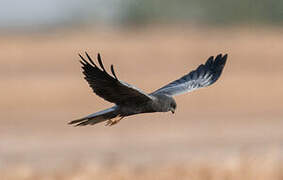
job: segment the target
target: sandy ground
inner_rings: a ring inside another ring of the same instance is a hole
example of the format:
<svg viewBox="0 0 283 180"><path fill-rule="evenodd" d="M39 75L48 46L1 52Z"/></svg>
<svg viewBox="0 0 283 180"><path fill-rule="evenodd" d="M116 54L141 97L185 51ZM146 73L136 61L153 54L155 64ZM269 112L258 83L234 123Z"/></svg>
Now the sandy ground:
<svg viewBox="0 0 283 180"><path fill-rule="evenodd" d="M276 160L281 163L283 148L283 94L283 56L282 52L283 42L282 29L268 29L251 27L227 29L199 29L188 27L177 29L163 27L141 30L88 30L51 32L44 34L34 34L10 36L0 36L1 59L0 64L0 87L1 91L0 112L0 173L7 179L14 179L6 174L7 169L24 167L36 172L55 170L59 172L81 166L85 172L93 171L86 167L98 167L107 173L107 168L114 166L120 167L164 167L156 171L162 171L171 165L175 165L172 172L179 172L179 165L197 163L219 165L226 168L244 159L252 163L255 168L263 162ZM150 92L185 74L205 61L209 56L221 53L229 53L228 61L220 80L211 87L176 97L178 105L176 114L165 113L146 114L128 118L113 127L106 127L102 124L90 127L75 128L67 125L69 121L110 106L111 104L94 95L83 78L78 60L77 53L82 53L86 50L94 57L97 52L101 53L106 67L115 64L117 77L146 91ZM143 171L144 178L148 179L159 176L148 170ZM19 179L24 179L25 171L19 171ZM188 172L193 168L182 167L183 171ZM53 179L64 179L59 174ZM212 168L209 172L215 172L220 169ZM281 178L271 171L271 175ZM133 175L129 173L124 179ZM96 177L95 173L89 177ZM210 179L205 177L200 179Z"/></svg>

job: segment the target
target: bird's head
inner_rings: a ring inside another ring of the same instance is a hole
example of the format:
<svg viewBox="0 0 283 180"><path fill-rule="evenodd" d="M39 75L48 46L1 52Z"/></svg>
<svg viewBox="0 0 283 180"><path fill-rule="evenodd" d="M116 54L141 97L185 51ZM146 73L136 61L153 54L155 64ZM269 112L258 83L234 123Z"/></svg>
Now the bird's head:
<svg viewBox="0 0 283 180"><path fill-rule="evenodd" d="M170 103L170 110L172 113L173 114L174 114L177 106L175 101L172 97L172 101Z"/></svg>

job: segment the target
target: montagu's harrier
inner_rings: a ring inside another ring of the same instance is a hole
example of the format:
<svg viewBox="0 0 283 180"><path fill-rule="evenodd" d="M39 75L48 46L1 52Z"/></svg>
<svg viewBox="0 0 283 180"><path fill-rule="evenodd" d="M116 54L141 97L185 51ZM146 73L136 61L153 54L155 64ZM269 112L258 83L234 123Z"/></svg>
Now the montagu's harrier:
<svg viewBox="0 0 283 180"><path fill-rule="evenodd" d="M80 119L69 122L69 124L74 124L77 126L93 125L107 120L106 125L113 125L119 122L123 118L127 116L143 113L160 112L166 112L170 111L174 114L176 107L176 103L172 96L195 90L199 88L205 87L210 85L217 81L221 74L226 62L227 54L223 56L220 54L215 57L211 56L206 62L205 64L201 64L197 69L192 71L184 76L153 92L148 94L137 88L129 84L118 79L114 71L113 65L111 65L111 69L112 75L107 73L103 65L100 54L97 55L97 59L100 67L96 65L88 54L86 53L87 60L79 54L81 61L83 72L87 81L92 89L94 93L106 100L115 104L113 107L94 113Z"/></svg>

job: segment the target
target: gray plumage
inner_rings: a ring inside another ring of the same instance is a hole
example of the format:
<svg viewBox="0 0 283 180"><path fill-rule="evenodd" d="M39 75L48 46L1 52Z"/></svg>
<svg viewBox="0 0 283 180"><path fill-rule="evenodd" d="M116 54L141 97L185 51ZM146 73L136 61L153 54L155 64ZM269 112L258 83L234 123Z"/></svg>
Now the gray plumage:
<svg viewBox="0 0 283 180"><path fill-rule="evenodd" d="M113 65L111 65L111 75L107 73L103 65L100 54L98 54L97 59L100 67L98 67L87 53L86 54L87 60L79 54L81 61L83 72L87 81L92 89L94 93L106 100L115 104L114 107L94 113L82 118L70 122L69 124L75 124L75 126L93 125L107 120L106 125L113 125L119 122L123 118L127 116L143 113L162 112L166 112L170 111L174 114L176 107L176 103L173 96L192 91L212 84L217 81L221 74L227 59L227 54L223 56L220 54L215 58L212 56L207 60L205 64L201 64L196 70L194 70L180 78L149 94L148 94L137 88L129 84L118 79L115 73Z"/></svg>

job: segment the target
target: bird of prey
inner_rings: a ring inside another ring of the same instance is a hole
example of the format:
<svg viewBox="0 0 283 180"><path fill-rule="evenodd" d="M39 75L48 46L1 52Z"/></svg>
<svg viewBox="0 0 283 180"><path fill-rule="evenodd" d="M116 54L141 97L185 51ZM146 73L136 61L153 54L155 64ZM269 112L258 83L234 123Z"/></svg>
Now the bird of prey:
<svg viewBox="0 0 283 180"><path fill-rule="evenodd" d="M171 111L174 114L176 107L176 103L173 96L192 91L212 84L217 81L221 74L226 62L227 54L224 55L220 54L214 58L213 56L209 57L205 64L198 65L198 68L178 79L153 92L148 94L137 88L129 84L118 79L114 70L113 65L111 65L112 76L105 69L102 62L100 54L97 55L99 66L95 64L87 52L85 52L87 59L79 54L81 61L84 77L95 94L96 94L107 101L116 104L110 108L97 112L76 120L70 122L68 123L77 126L93 125L105 121L107 125L111 126L119 122L122 118L133 115L142 113L165 112Z"/></svg>

